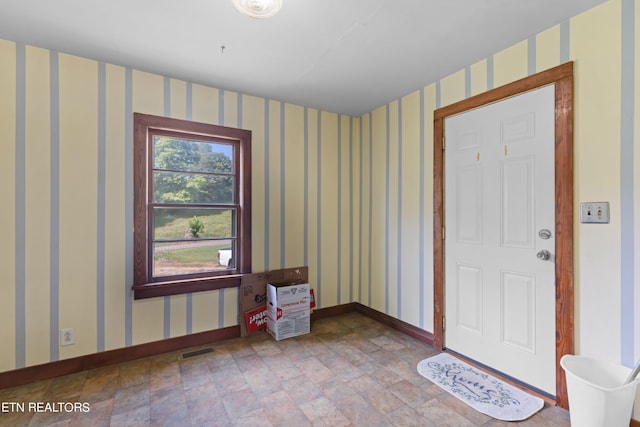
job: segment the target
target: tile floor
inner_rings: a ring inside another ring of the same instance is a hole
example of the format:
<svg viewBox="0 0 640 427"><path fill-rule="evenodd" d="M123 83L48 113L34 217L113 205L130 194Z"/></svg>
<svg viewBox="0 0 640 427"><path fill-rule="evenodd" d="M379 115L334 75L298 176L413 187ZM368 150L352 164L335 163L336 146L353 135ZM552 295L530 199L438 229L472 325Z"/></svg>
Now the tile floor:
<svg viewBox="0 0 640 427"><path fill-rule="evenodd" d="M569 426L568 412L557 407L545 407L541 412L521 423L500 422L474 411L419 375L416 370L417 362L436 352L433 348L358 313L351 313L313 322L310 334L277 342L265 333L212 344L213 352L187 358L181 356L190 349L34 383L0 391L0 402L24 402L28 410L28 402L87 402L90 410L86 412L0 412L0 426L290 426L294 427L315 426Z"/></svg>

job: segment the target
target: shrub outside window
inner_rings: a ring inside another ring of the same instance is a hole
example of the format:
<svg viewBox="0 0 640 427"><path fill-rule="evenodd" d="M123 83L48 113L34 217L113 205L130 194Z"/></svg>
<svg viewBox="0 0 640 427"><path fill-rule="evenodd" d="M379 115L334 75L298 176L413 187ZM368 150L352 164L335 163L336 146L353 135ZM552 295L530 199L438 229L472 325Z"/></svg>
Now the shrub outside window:
<svg viewBox="0 0 640 427"><path fill-rule="evenodd" d="M134 298L142 298L239 286L239 274L250 272L250 131L143 114L134 113L134 257Z"/></svg>

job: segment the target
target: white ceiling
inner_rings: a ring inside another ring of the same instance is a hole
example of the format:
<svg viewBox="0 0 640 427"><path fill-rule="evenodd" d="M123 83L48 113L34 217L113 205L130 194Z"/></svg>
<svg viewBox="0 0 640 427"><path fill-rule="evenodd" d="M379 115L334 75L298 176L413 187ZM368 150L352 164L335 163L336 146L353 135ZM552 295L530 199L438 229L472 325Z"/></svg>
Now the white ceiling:
<svg viewBox="0 0 640 427"><path fill-rule="evenodd" d="M0 38L42 47L229 90L285 101L334 112L357 116L422 87L597 5L605 0L286 0L279 14L269 19L252 19L238 13L230 0L0 0Z"/></svg>

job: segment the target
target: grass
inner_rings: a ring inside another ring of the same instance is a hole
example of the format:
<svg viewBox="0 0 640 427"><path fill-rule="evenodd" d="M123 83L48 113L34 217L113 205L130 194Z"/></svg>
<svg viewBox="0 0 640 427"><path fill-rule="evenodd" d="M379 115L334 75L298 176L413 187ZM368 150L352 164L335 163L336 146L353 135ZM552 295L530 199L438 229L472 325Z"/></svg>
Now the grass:
<svg viewBox="0 0 640 427"><path fill-rule="evenodd" d="M222 237L231 237L231 210L210 211L199 209L163 209L156 217L155 238L159 240L183 240L182 242L169 242L157 244L154 253L154 271L161 275L185 274L227 268L218 266L217 255L218 249L229 249L229 242L217 244L213 241L205 241L194 239L186 242L182 239L190 238L189 220L196 215L204 224L204 229L200 236L201 238Z"/></svg>
<svg viewBox="0 0 640 427"><path fill-rule="evenodd" d="M228 245L217 245L213 246L202 246L162 251L154 253L154 261L163 260L181 263L197 263L217 261L217 251L220 249L224 249L228 248Z"/></svg>
<svg viewBox="0 0 640 427"><path fill-rule="evenodd" d="M197 215L204 210L178 209L162 210L163 213L156 215L155 222L155 238L162 240L183 239L190 236L189 231L189 221L193 216L197 216L204 224L204 229L200 236L205 238L210 237L227 237L231 236L231 210L215 211L205 215Z"/></svg>

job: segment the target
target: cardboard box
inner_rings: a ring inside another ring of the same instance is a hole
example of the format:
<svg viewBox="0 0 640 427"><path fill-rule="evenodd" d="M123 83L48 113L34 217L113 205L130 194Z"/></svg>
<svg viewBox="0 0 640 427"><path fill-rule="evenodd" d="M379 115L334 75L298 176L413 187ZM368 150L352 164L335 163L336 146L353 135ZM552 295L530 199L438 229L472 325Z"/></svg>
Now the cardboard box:
<svg viewBox="0 0 640 427"><path fill-rule="evenodd" d="M266 311L266 286L268 282L308 282L308 267L305 266L258 273L246 274L241 277L240 293L239 297L240 303L239 317L238 322L241 328L241 336L246 336L254 332L266 329L266 322L259 324L255 310ZM255 323L251 324L252 317Z"/></svg>
<svg viewBox="0 0 640 427"><path fill-rule="evenodd" d="M290 283L271 283L267 284L267 332L273 336L276 340L280 340L305 334L310 332L310 309L311 297L309 283Z"/></svg>
<svg viewBox="0 0 640 427"><path fill-rule="evenodd" d="M251 310L250 310L245 313L246 328L248 334L255 332L259 330L266 329L266 323L267 319L266 314L266 305L263 305Z"/></svg>

